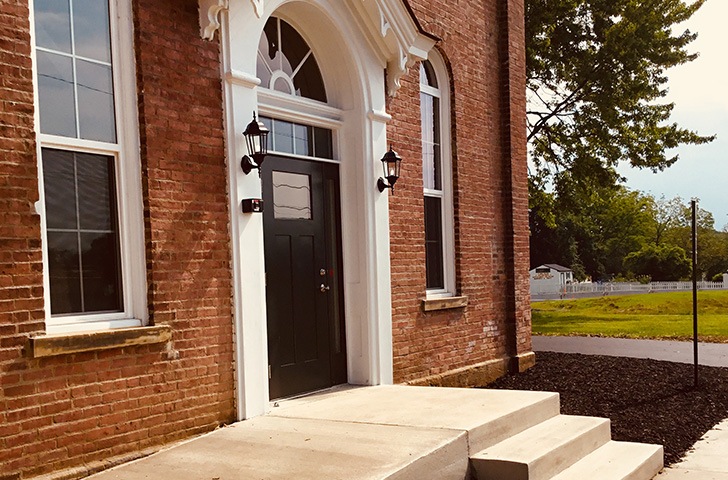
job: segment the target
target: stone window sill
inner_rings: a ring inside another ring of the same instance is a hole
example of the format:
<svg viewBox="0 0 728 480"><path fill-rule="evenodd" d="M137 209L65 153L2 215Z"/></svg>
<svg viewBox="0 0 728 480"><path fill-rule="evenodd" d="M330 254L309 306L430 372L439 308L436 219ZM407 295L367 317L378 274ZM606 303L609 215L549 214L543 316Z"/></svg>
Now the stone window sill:
<svg viewBox="0 0 728 480"><path fill-rule="evenodd" d="M468 303L468 296L453 296L455 297L429 298L422 299L422 307L425 312L461 308L466 307Z"/></svg>
<svg viewBox="0 0 728 480"><path fill-rule="evenodd" d="M170 341L172 336L172 328L167 325L116 329L111 330L32 336L29 340L29 355L33 358L37 358L76 353L126 347L137 345L164 343Z"/></svg>

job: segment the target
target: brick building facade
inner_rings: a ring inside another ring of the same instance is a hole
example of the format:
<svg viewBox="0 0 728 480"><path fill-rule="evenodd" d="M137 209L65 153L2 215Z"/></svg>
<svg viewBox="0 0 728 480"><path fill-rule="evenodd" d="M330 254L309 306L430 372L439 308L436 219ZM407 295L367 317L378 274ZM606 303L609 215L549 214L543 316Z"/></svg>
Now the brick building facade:
<svg viewBox="0 0 728 480"><path fill-rule="evenodd" d="M0 1L0 478L22 479L44 474L78 477L223 424L264 414L271 399L343 383L366 384L401 383L470 386L531 364L525 128L525 61L522 1L446 2L439 0L188 0ZM247 153L243 133L255 110L270 130L268 156L258 172L243 173L239 159ZM391 145L404 160L394 194L376 189L383 156ZM264 213L242 213L242 200L264 198ZM283 192L281 188L309 191L309 197ZM302 314L303 333L290 320Z"/></svg>

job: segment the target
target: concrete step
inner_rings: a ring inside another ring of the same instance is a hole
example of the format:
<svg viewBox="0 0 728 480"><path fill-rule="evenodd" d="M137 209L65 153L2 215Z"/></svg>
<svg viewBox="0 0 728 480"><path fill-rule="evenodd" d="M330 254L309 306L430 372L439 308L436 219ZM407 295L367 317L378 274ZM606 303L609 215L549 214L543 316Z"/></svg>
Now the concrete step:
<svg viewBox="0 0 728 480"><path fill-rule="evenodd" d="M273 409L270 415L282 417L354 422L467 431L468 436L469 455L482 450L559 414L559 397L557 393L508 390L473 389L392 385L326 392L299 399L281 402L279 407Z"/></svg>
<svg viewBox="0 0 728 480"><path fill-rule="evenodd" d="M551 478L588 454L610 441L610 420L599 418L558 415L479 452L471 456L471 463L479 479L498 480L545 480Z"/></svg>
<svg viewBox="0 0 728 480"><path fill-rule="evenodd" d="M553 480L581 480L585 479L596 480L650 480L663 468L663 446L657 445L610 441L551 479Z"/></svg>

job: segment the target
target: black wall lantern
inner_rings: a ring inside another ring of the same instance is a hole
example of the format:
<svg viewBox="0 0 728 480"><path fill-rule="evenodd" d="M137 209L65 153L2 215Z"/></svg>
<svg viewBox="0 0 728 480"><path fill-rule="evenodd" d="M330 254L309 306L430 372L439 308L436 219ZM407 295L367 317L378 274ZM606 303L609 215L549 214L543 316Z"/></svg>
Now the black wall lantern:
<svg viewBox="0 0 728 480"><path fill-rule="evenodd" d="M393 188L400 175L400 167L402 159L390 146L390 150L382 157L381 161L383 165L384 174L384 178L380 177L378 180L377 185L380 192L382 192L388 188L393 192Z"/></svg>
<svg viewBox="0 0 728 480"><path fill-rule="evenodd" d="M258 169L260 174L260 168L267 154L267 139L269 131L262 122L257 121L255 112L253 112L253 119L248 125L243 133L245 138L248 152L241 160L241 167L246 175L250 173L252 169Z"/></svg>

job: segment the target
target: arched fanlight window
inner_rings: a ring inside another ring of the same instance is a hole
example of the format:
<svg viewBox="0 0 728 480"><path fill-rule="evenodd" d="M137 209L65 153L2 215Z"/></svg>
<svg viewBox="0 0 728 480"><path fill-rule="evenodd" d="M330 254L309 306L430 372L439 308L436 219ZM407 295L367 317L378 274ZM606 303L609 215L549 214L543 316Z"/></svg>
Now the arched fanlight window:
<svg viewBox="0 0 728 480"><path fill-rule="evenodd" d="M269 89L326 103L327 98L323 80L319 67L309 46L301 36L290 24L276 17L271 17L266 24L259 43L257 62L257 75L261 82L261 86Z"/></svg>

